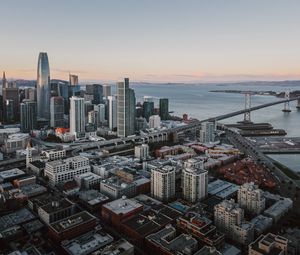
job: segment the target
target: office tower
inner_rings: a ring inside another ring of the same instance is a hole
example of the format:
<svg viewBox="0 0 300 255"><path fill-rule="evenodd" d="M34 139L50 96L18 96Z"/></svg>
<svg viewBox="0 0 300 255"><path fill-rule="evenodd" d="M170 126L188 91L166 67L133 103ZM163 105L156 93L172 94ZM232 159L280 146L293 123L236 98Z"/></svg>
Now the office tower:
<svg viewBox="0 0 300 255"><path fill-rule="evenodd" d="M108 113L109 117L108 120L109 128L110 130L114 130L117 126L117 102L116 97L112 96L108 96Z"/></svg>
<svg viewBox="0 0 300 255"><path fill-rule="evenodd" d="M151 170L151 193L153 197L162 201L167 201L175 197L175 169L171 166L167 165L161 168L156 168Z"/></svg>
<svg viewBox="0 0 300 255"><path fill-rule="evenodd" d="M151 96L144 96L143 99L144 102L153 102L154 98Z"/></svg>
<svg viewBox="0 0 300 255"><path fill-rule="evenodd" d="M36 101L36 90L32 88L25 88L24 92L25 98L26 100L35 101Z"/></svg>
<svg viewBox="0 0 300 255"><path fill-rule="evenodd" d="M92 103L95 104L99 104L103 103L103 86L99 84L94 84L90 85L87 85L86 88L86 94L93 95L93 99Z"/></svg>
<svg viewBox="0 0 300 255"><path fill-rule="evenodd" d="M96 111L98 115L98 119L97 126L98 126L102 125L105 121L105 105L103 104L97 104L99 105L94 105L94 111Z"/></svg>
<svg viewBox="0 0 300 255"><path fill-rule="evenodd" d="M60 127L64 127L64 98L60 96L54 96L56 97L51 97L50 104L50 126L54 128Z"/></svg>
<svg viewBox="0 0 300 255"><path fill-rule="evenodd" d="M24 132L24 133L29 132L37 128L37 105L35 101L25 100L24 99L20 106L21 118L21 131Z"/></svg>
<svg viewBox="0 0 300 255"><path fill-rule="evenodd" d="M145 118L141 117L138 118L137 117L135 122L136 126L136 130L138 131L147 129L149 127L148 123Z"/></svg>
<svg viewBox="0 0 300 255"><path fill-rule="evenodd" d="M97 127L99 121L98 120L98 112L94 110L90 111L88 113L88 123L94 125L94 127Z"/></svg>
<svg viewBox="0 0 300 255"><path fill-rule="evenodd" d="M84 109L86 121L87 121L88 116L88 112L92 111L94 110L94 106L91 101L85 101L84 99Z"/></svg>
<svg viewBox="0 0 300 255"><path fill-rule="evenodd" d="M145 117L147 121L149 121L149 117L154 114L154 102L146 101L143 104L143 117Z"/></svg>
<svg viewBox="0 0 300 255"><path fill-rule="evenodd" d="M147 144L143 144L141 145L135 146L135 152L134 154L135 158L142 159L147 159L149 156L149 146Z"/></svg>
<svg viewBox="0 0 300 255"><path fill-rule="evenodd" d="M15 117L14 113L15 111L15 107L14 100L8 99L6 100L5 101L5 119L7 123L13 123L15 121Z"/></svg>
<svg viewBox="0 0 300 255"><path fill-rule="evenodd" d="M20 107L19 94L19 90L17 87L10 85L6 83L6 87L3 88L2 92L3 100L4 120L8 123L13 123L19 120L20 114Z"/></svg>
<svg viewBox="0 0 300 255"><path fill-rule="evenodd" d="M201 143L207 143L214 142L215 124L212 122L205 122L201 124L201 128L199 132L199 139Z"/></svg>
<svg viewBox="0 0 300 255"><path fill-rule="evenodd" d="M55 161L50 161L46 163L44 175L48 177L49 179L49 184L53 186L55 185L62 184L73 179L76 176L85 173L90 172L91 170L89 163L89 159L85 157L81 156L74 156L76 157L72 157L62 160L62 159Z"/></svg>
<svg viewBox="0 0 300 255"><path fill-rule="evenodd" d="M288 251L289 245L289 241L287 238L271 233L269 233L265 235L262 235L256 239L253 243L249 244L248 249L248 255L273 255L277 254L278 255L282 255L289 254ZM298 254L298 252L296 253L291 253L294 254Z"/></svg>
<svg viewBox="0 0 300 255"><path fill-rule="evenodd" d="M2 85L2 88L5 88L7 83L5 71L3 71Z"/></svg>
<svg viewBox="0 0 300 255"><path fill-rule="evenodd" d="M73 74L69 74L69 83L72 87L73 86L79 85L78 76Z"/></svg>
<svg viewBox="0 0 300 255"><path fill-rule="evenodd" d="M161 118L161 120L165 120L169 119L169 100L166 98L162 98L160 99L159 100L159 114Z"/></svg>
<svg viewBox="0 0 300 255"><path fill-rule="evenodd" d="M49 63L47 53L43 52L42 51L39 55L38 61L37 74L37 114L39 119L49 120L50 118L50 74Z"/></svg>
<svg viewBox="0 0 300 255"><path fill-rule="evenodd" d="M103 85L103 97L104 97L108 98L106 97L111 96L111 85Z"/></svg>
<svg viewBox="0 0 300 255"><path fill-rule="evenodd" d="M259 187L252 182L250 183L246 183L241 186L240 187L238 191L238 203L242 209L243 208L246 211L251 214L259 215L265 208L265 199L263 195L263 191L262 190L258 188Z"/></svg>
<svg viewBox="0 0 300 255"><path fill-rule="evenodd" d="M70 117L69 115L70 121L70 133L74 134L76 138L83 136L85 133L85 114L84 99L82 98L72 96L70 100Z"/></svg>
<svg viewBox="0 0 300 255"><path fill-rule="evenodd" d="M159 115L152 115L151 117L150 115L149 122L149 128L159 128L161 123L161 119Z"/></svg>
<svg viewBox="0 0 300 255"><path fill-rule="evenodd" d="M182 171L182 183L183 195L184 199L190 202L195 202L199 201L203 199L207 196L208 176L208 174L206 170L193 168L184 168Z"/></svg>
<svg viewBox="0 0 300 255"><path fill-rule="evenodd" d="M244 211L237 203L236 204L233 199L230 200L224 200L218 204L214 208L214 219L215 225L220 231L224 233L231 239L241 244L249 244L253 239L254 232L254 228L252 224L244 221Z"/></svg>
<svg viewBox="0 0 300 255"><path fill-rule="evenodd" d="M117 132L119 137L124 137L135 134L135 94L133 89L129 88L129 78L125 78L124 82L118 82L117 85Z"/></svg>

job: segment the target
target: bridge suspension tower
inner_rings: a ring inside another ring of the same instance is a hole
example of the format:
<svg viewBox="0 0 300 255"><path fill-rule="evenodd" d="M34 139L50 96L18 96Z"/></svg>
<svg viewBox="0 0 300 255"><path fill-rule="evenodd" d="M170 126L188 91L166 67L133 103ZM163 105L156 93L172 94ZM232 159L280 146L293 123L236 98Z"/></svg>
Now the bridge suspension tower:
<svg viewBox="0 0 300 255"><path fill-rule="evenodd" d="M244 118L243 122L246 123L251 123L251 117L250 110L249 109L251 108L251 95L253 95L249 92L246 92L245 95L245 110L248 110L250 111L247 111L244 113Z"/></svg>
<svg viewBox="0 0 300 255"><path fill-rule="evenodd" d="M289 100L290 100L290 92L288 91L285 92L285 96L286 102L284 103L284 107L282 111L285 112L291 112Z"/></svg>

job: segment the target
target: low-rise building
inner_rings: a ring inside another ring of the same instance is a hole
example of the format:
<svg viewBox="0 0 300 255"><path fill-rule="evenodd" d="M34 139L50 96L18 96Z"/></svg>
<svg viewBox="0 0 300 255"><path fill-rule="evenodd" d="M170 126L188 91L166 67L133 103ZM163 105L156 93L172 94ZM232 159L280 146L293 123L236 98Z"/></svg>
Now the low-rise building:
<svg viewBox="0 0 300 255"><path fill-rule="evenodd" d="M0 172L0 183L9 182L10 182L18 178L24 177L25 176L25 172L17 168L13 168L15 169L12 169Z"/></svg>
<svg viewBox="0 0 300 255"><path fill-rule="evenodd" d="M50 224L49 229L49 236L53 238L54 240L59 241L60 241L73 238L87 232L91 230L96 226L97 222L96 218L92 215L86 211L82 211L82 212L77 213L63 219Z"/></svg>
<svg viewBox="0 0 300 255"><path fill-rule="evenodd" d="M198 241L189 235L185 234L176 235L176 229L170 225L168 225L161 230L146 237L146 250L151 254L159 254L166 255L179 254L190 255L194 254L194 252L198 250Z"/></svg>
<svg viewBox="0 0 300 255"><path fill-rule="evenodd" d="M77 183L81 189L88 189L95 188L99 188L100 183L102 179L100 176L94 173L90 172L87 172L82 174L74 176L74 179Z"/></svg>
<svg viewBox="0 0 300 255"><path fill-rule="evenodd" d="M281 236L272 234L273 233L269 233L265 235L262 235L253 242L253 243L249 244L248 248L248 254L251 255L285 255L287 254L288 246L288 239L285 238Z"/></svg>
<svg viewBox="0 0 300 255"><path fill-rule="evenodd" d="M289 198L285 198L281 197L280 199L271 206L265 210L263 214L268 217L270 217L276 222L282 217L290 210L292 209L293 205L293 201Z"/></svg>
<svg viewBox="0 0 300 255"><path fill-rule="evenodd" d="M147 144L143 144L141 145L135 146L134 154L135 158L137 158L141 160L143 159L147 159L149 156L149 146Z"/></svg>
<svg viewBox="0 0 300 255"><path fill-rule="evenodd" d="M136 194L136 185L133 183L129 183L122 180L118 177L111 177L100 182L100 192L106 195L110 198L113 199L117 199L122 197L123 196L129 197L134 197Z"/></svg>
<svg viewBox="0 0 300 255"><path fill-rule="evenodd" d="M134 255L134 246L130 243L124 239L119 239L118 241L114 242L110 245L107 246L92 253L90 254L93 255Z"/></svg>
<svg viewBox="0 0 300 255"><path fill-rule="evenodd" d="M62 247L67 254L72 255L87 255L112 243L113 241L113 237L103 231L99 230L101 231L91 231L87 233L77 237L71 240L66 240L62 242Z"/></svg>
<svg viewBox="0 0 300 255"><path fill-rule="evenodd" d="M125 196L121 198L105 204L102 207L101 213L102 219L116 228L119 229L121 221L122 221L142 211L143 209L143 205L131 199L127 199Z"/></svg>
<svg viewBox="0 0 300 255"><path fill-rule="evenodd" d="M214 225L213 225L211 220L204 216L202 216L194 212L189 212L182 216L177 219L177 225L180 230L186 233L191 235L196 238L204 244L209 246L213 246L219 249L219 248L223 247L225 238L224 234L218 231Z"/></svg>
<svg viewBox="0 0 300 255"><path fill-rule="evenodd" d="M67 199L62 199L54 201L53 201L42 206L38 208L38 214L42 221L43 221L48 224L50 224L57 221L65 218L71 215L74 211L74 204L70 201Z"/></svg>
<svg viewBox="0 0 300 255"><path fill-rule="evenodd" d="M20 188L27 185L34 184L35 184L36 180L36 176L24 176L14 180L13 183L16 188Z"/></svg>
<svg viewBox="0 0 300 255"><path fill-rule="evenodd" d="M16 150L20 150L25 149L28 143L30 138L29 134L21 133L15 133L17 134L12 134L8 136L9 137L4 140L4 146L3 144L2 151L5 153L12 153L18 151Z"/></svg>
<svg viewBox="0 0 300 255"><path fill-rule="evenodd" d="M267 229L271 228L273 223L273 219L269 217L267 217L263 215L258 215L250 221L253 224L254 228L255 235L258 236L265 232Z"/></svg>
<svg viewBox="0 0 300 255"><path fill-rule="evenodd" d="M76 157L72 157L62 160L51 161L46 163L44 175L48 177L50 185L59 185L64 183L73 179L74 176L89 172L90 172L90 170L89 159L85 157L79 156L74 156Z"/></svg>
<svg viewBox="0 0 300 255"><path fill-rule="evenodd" d="M87 190L85 191L80 191L79 194L79 203L86 208L89 212L101 211L101 206L106 203L108 202L109 198L105 195L96 190Z"/></svg>

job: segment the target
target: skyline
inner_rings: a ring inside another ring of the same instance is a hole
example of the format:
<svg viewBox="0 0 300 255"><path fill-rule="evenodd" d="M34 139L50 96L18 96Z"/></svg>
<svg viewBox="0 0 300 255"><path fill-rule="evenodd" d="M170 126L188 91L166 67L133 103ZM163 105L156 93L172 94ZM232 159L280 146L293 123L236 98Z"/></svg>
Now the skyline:
<svg viewBox="0 0 300 255"><path fill-rule="evenodd" d="M36 79L38 54L44 51L48 53L51 78L63 79L67 80L69 72L79 75L80 81L97 80L110 82L121 80L126 76L135 81L156 82L204 82L300 79L300 50L298 46L300 42L300 36L296 25L300 23L300 18L297 12L300 6L300 2L291 0L287 2L276 0L242 2L235 0L226 1L226 4L220 1L153 1L149 2L132 0L126 1L90 1L84 5L79 1L53 1L41 4L36 0L22 2L14 0L3 2L0 22L5 25L0 52L1 57L0 70L6 71L7 79Z"/></svg>

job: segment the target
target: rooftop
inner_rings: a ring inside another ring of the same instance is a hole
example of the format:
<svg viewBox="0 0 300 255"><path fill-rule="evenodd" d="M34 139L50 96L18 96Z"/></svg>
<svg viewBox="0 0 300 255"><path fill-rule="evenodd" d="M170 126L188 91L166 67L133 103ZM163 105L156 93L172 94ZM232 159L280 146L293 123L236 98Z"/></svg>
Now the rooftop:
<svg viewBox="0 0 300 255"><path fill-rule="evenodd" d="M293 201L289 198L282 198L279 200L274 204L270 207L264 211L265 214L273 216L282 214L282 212L284 212L293 206Z"/></svg>
<svg viewBox="0 0 300 255"><path fill-rule="evenodd" d="M0 217L0 231L1 231L8 228L22 223L27 222L35 218L35 217L28 209L24 208L21 209L16 211L12 213Z"/></svg>
<svg viewBox="0 0 300 255"><path fill-rule="evenodd" d="M46 204L47 205L42 206L41 209L48 213L52 213L63 210L67 208L72 207L74 204L70 201L69 200L64 198L65 199L59 199Z"/></svg>
<svg viewBox="0 0 300 255"><path fill-rule="evenodd" d="M57 233L62 232L77 226L80 225L84 225L84 223L95 219L95 217L85 211L83 211L78 213L63 219L63 220L58 221L51 224L51 228L54 229Z"/></svg>
<svg viewBox="0 0 300 255"><path fill-rule="evenodd" d="M91 205L95 205L102 202L109 200L109 198L105 195L96 190L88 190L86 191L80 191L79 194L79 199L80 199L86 202Z"/></svg>
<svg viewBox="0 0 300 255"><path fill-rule="evenodd" d="M82 255L89 254L94 251L103 247L113 242L113 237L103 231L95 232L97 231L90 231L90 232L75 238L71 240L64 241L61 246L66 250L68 254L73 255Z"/></svg>
<svg viewBox="0 0 300 255"><path fill-rule="evenodd" d="M17 177L23 175L25 175L25 172L17 168L13 168L15 169L12 169L0 172L0 178L5 179L11 178L13 177Z"/></svg>
<svg viewBox="0 0 300 255"><path fill-rule="evenodd" d="M37 184L28 184L30 185L25 185L21 187L21 189L22 193L29 197L46 192L47 192L47 188L41 185Z"/></svg>
<svg viewBox="0 0 300 255"><path fill-rule="evenodd" d="M125 197L118 199L103 205L103 206L116 214L126 214L132 211L143 207L143 205L132 199L128 199Z"/></svg>

